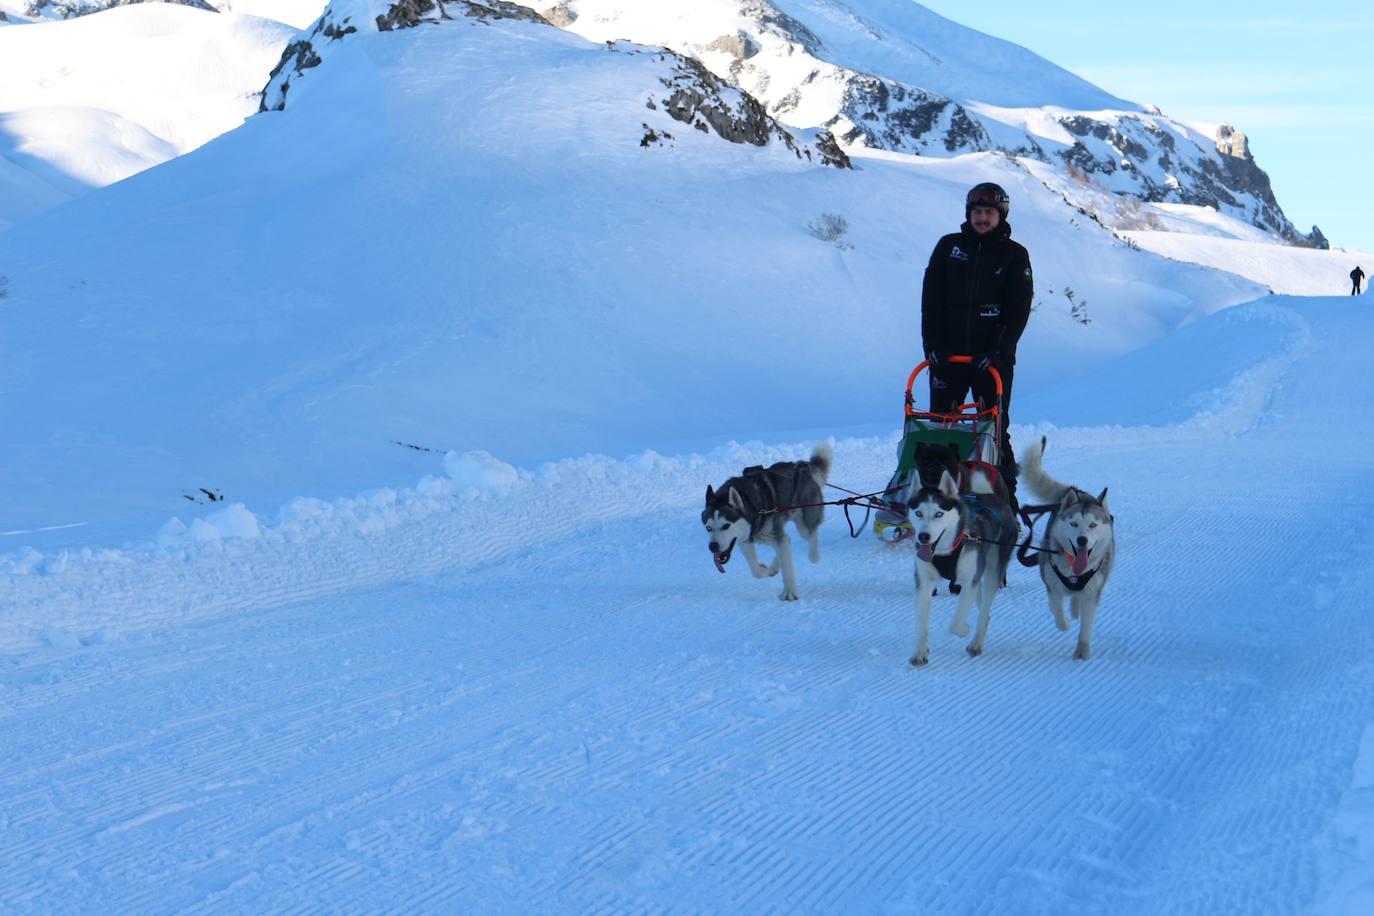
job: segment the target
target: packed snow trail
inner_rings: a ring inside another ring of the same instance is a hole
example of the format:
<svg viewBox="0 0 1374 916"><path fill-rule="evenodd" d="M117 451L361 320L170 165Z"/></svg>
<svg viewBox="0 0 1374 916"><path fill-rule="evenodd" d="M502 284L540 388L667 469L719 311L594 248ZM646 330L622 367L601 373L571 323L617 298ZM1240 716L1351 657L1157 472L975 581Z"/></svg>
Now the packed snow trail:
<svg viewBox="0 0 1374 916"><path fill-rule="evenodd" d="M31 650L0 661L0 699L7 765L0 777L0 899L7 911L241 911L1185 913L1350 913L1369 863L1336 818L1360 810L1360 739L1374 720L1374 627L1367 615L1374 505L1368 484L1371 317L1355 304L1333 300L1274 300L1218 316L1154 346L1151 371L1120 370L1076 391L1080 401L1110 399L1125 426L1050 430L1047 469L1090 490L1110 485L1122 552L1100 615L1091 662L1072 661L1074 636L1054 630L1036 577L1018 568L995 608L986 654L972 660L945 630L954 604L937 602L928 669L907 667L913 635L910 550L848 539L839 512L828 518L821 565L799 564L800 603L778 603L776 582L713 571L695 515L707 476L671 495L626 489L620 505L583 524L543 505L555 533L506 550L472 536L473 563L454 542L446 571L182 624L176 609L195 599L162 581L162 627L70 649ZM1236 335L1236 350L1278 327L1285 345L1208 400L1223 407L1206 419L1159 427L1131 426L1166 392L1227 362L1218 326ZM886 473L891 442L837 447L835 481L865 482ZM103 596L93 584L84 602L131 601L132 587ZM1192 361L1189 340L1211 344L1210 363ZM527 525L518 490L500 503ZM509 538L497 517L486 536Z"/></svg>

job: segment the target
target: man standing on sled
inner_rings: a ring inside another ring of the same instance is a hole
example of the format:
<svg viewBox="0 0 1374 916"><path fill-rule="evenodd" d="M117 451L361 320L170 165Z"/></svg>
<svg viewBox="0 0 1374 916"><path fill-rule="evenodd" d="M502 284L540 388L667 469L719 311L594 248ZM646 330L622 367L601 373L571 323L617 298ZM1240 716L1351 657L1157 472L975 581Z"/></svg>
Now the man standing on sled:
<svg viewBox="0 0 1374 916"><path fill-rule="evenodd" d="M1028 321L1033 297L1033 276L1027 249L1011 239L1008 195L999 185L981 182L966 194L965 220L959 232L943 237L936 245L925 272L922 293L922 344L929 365L930 411L947 414L964 402L970 389L974 399L990 406L996 402L995 383L987 368L994 367L1002 378L1002 434L999 450L1000 467L1016 511L1016 466L1008 432L1016 347ZM951 355L971 355L973 364L948 362Z"/></svg>

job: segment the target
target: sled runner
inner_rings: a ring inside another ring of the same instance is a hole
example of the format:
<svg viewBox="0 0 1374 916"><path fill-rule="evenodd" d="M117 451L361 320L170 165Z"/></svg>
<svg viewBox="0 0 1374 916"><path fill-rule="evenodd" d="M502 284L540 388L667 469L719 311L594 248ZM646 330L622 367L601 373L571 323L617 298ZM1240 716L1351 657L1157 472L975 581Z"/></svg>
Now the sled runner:
<svg viewBox="0 0 1374 916"><path fill-rule="evenodd" d="M873 521L873 531L878 538L891 543L911 536L912 528L907 516L907 506L900 501L906 497L908 487L916 473L916 453L918 444L954 445L964 460L983 463L994 476L1000 462L999 447L1001 436L1003 384L1000 374L990 365L987 370L993 377L997 403L989 406L978 402L959 405L952 413L935 413L916 409L911 392L917 379L931 363L923 360L911 371L906 385L902 438L899 445L897 467L885 489L884 508L878 511ZM949 357L951 363L971 364L974 359L966 354Z"/></svg>

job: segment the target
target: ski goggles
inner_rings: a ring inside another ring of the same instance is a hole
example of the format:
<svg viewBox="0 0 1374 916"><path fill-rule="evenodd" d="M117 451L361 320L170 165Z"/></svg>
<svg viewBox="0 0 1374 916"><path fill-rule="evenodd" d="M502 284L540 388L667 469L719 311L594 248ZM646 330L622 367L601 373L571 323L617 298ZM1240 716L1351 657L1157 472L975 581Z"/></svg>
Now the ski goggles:
<svg viewBox="0 0 1374 916"><path fill-rule="evenodd" d="M999 194L989 189L975 188L968 193L966 201L967 208L984 207L1000 209L1008 205L1008 197L1004 194Z"/></svg>

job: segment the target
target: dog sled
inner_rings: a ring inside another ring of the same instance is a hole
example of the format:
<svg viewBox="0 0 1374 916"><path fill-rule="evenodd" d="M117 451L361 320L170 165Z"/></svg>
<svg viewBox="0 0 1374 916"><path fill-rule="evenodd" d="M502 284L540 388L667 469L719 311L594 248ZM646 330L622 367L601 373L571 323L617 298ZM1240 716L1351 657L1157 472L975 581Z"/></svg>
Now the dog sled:
<svg viewBox="0 0 1374 916"><path fill-rule="evenodd" d="M906 384L902 436L898 449L897 467L883 492L872 526L873 533L884 542L895 543L913 535L906 505L901 502L917 472L916 455L918 444L953 445L963 460L985 465L995 475L1000 464L1000 448L1003 418L1003 382L995 367L989 365L986 370L993 376L996 403L988 405L978 402L961 404L948 414L916 409L912 391L917 379L931 365L927 359L913 369ZM948 357L951 363L973 364L973 358L966 354Z"/></svg>

